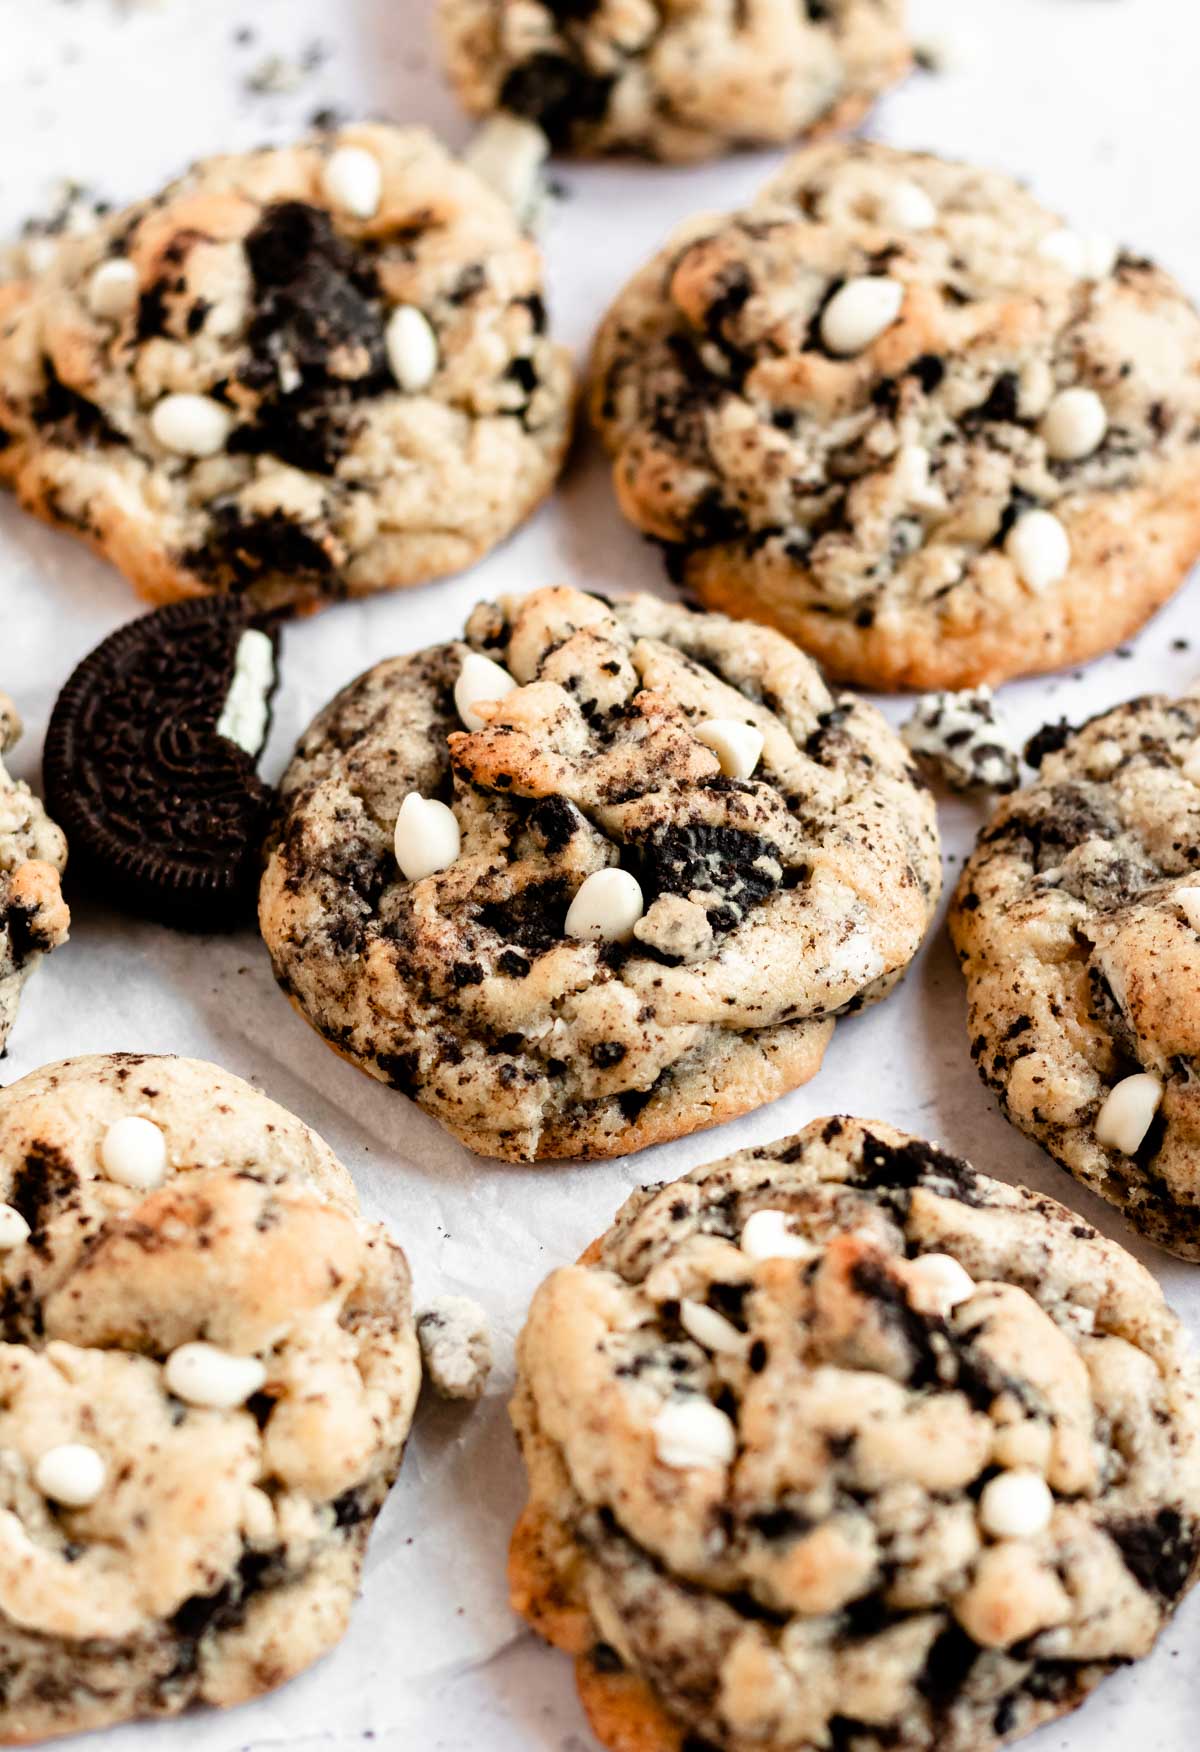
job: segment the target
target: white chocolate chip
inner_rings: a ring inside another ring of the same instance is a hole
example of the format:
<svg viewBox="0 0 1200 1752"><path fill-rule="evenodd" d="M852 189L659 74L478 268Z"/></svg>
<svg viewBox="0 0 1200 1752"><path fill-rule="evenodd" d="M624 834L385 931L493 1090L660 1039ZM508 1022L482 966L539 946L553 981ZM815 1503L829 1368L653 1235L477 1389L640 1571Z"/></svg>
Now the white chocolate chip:
<svg viewBox="0 0 1200 1752"><path fill-rule="evenodd" d="M400 305L392 313L386 325L384 340L389 366L398 385L407 393L417 393L427 388L436 374L439 364L439 346L434 330L422 311L413 305Z"/></svg>
<svg viewBox="0 0 1200 1752"><path fill-rule="evenodd" d="M764 1209L752 1213L743 1229L740 1242L741 1250L753 1259L791 1258L802 1259L814 1257L819 1250L816 1245L791 1229L788 1214L780 1210Z"/></svg>
<svg viewBox="0 0 1200 1752"><path fill-rule="evenodd" d="M851 279L842 286L825 307L820 324L821 339L831 352L844 356L860 353L879 337L898 317L904 301L905 289L900 283L887 277L873 276Z"/></svg>
<svg viewBox="0 0 1200 1752"><path fill-rule="evenodd" d="M166 1140L160 1128L153 1121L131 1114L118 1120L108 1128L99 1145L99 1158L104 1173L109 1180L136 1191L148 1191L160 1185L164 1178L167 1164Z"/></svg>
<svg viewBox="0 0 1200 1752"><path fill-rule="evenodd" d="M394 845L397 864L407 880L417 881L448 868L457 861L461 848L461 833L454 812L442 802L423 798L418 792L406 794L399 811L394 834Z"/></svg>
<svg viewBox="0 0 1200 1752"><path fill-rule="evenodd" d="M382 171L378 160L368 149L347 144L334 150L323 165L321 176L322 191L330 204L360 219L369 219L378 211L382 193Z"/></svg>
<svg viewBox="0 0 1200 1752"><path fill-rule="evenodd" d="M705 1399L692 1398L668 1402L654 1419L652 1428L658 1460L673 1469L684 1470L695 1467L718 1468L728 1465L736 1453L737 1439L733 1423L725 1413Z"/></svg>
<svg viewBox="0 0 1200 1752"><path fill-rule="evenodd" d="M1029 1538L1043 1532L1049 1524L1054 1510L1054 1501L1051 1491L1040 1474L1027 1470L1014 1470L1001 1473L988 1482L980 1497L979 1518L984 1530L996 1538Z"/></svg>
<svg viewBox="0 0 1200 1752"><path fill-rule="evenodd" d="M1103 442L1108 428L1107 414L1103 401L1093 390L1080 387L1064 389L1054 397L1042 420L1040 430L1051 458L1058 461L1079 461L1094 453Z"/></svg>
<svg viewBox="0 0 1200 1752"><path fill-rule="evenodd" d="M95 1449L80 1443L64 1443L48 1449L38 1459L33 1468L33 1478L38 1489L46 1497L67 1507L85 1507L96 1501L105 1486L107 1471L104 1459Z"/></svg>
<svg viewBox="0 0 1200 1752"><path fill-rule="evenodd" d="M234 422L230 411L211 398L191 393L168 394L157 403L150 416L151 429L156 440L164 448L177 454L199 458L213 457L225 447Z"/></svg>
<svg viewBox="0 0 1200 1752"><path fill-rule="evenodd" d="M897 183L884 195L879 204L878 217L881 224L897 230L920 231L930 229L937 221L937 208L927 192L917 184L906 179Z"/></svg>
<svg viewBox="0 0 1200 1752"><path fill-rule="evenodd" d="M7 1252L23 1244L30 1234L30 1225L18 1210L8 1204L0 1204L0 1252Z"/></svg>
<svg viewBox="0 0 1200 1752"><path fill-rule="evenodd" d="M101 262L92 273L87 288L87 305L92 314L103 319L116 320L124 316L136 303L138 292L138 273L133 263L126 258L116 257Z"/></svg>
<svg viewBox="0 0 1200 1752"><path fill-rule="evenodd" d="M948 1254L929 1253L904 1263L903 1274L910 1304L921 1312L945 1318L957 1305L972 1297L975 1290L975 1282L958 1261Z"/></svg>
<svg viewBox="0 0 1200 1752"><path fill-rule="evenodd" d="M529 120L507 113L500 113L490 118L472 140L463 155L463 161L483 182L512 207L519 222L528 226L537 220L544 198L545 188L542 170L549 153L549 142L542 130Z"/></svg>
<svg viewBox="0 0 1200 1752"><path fill-rule="evenodd" d="M1181 765L1182 775L1191 782L1200 785L1200 739L1189 746L1184 755Z"/></svg>
<svg viewBox="0 0 1200 1752"><path fill-rule="evenodd" d="M764 739L762 732L753 726L733 719L709 719L696 726L693 733L697 740L712 750L717 755L723 775L737 779L748 779L754 771L762 754Z"/></svg>
<svg viewBox="0 0 1200 1752"><path fill-rule="evenodd" d="M275 651L271 638L258 628L247 628L240 636L236 652L233 678L216 726L217 734L231 740L251 756L258 756L265 741L269 718L268 702L275 677Z"/></svg>
<svg viewBox="0 0 1200 1752"><path fill-rule="evenodd" d="M1066 531L1059 519L1051 513L1037 509L1028 511L1018 517L1005 541L1005 551L1023 583L1036 592L1041 592L1061 580L1067 573L1071 560L1070 542Z"/></svg>
<svg viewBox="0 0 1200 1752"><path fill-rule="evenodd" d="M1200 931L1200 886L1191 885L1178 888L1171 898L1180 908L1190 926L1196 931Z"/></svg>
<svg viewBox="0 0 1200 1752"><path fill-rule="evenodd" d="M477 703L496 701L505 697L516 688L517 684L511 675L500 665L476 652L470 652L464 659L454 689L455 706L465 726L474 733L485 728L485 721L474 709Z"/></svg>
<svg viewBox="0 0 1200 1752"><path fill-rule="evenodd" d="M739 1354L746 1346L746 1338L723 1316L705 1304L686 1299L680 1303L680 1322L686 1332L698 1343L710 1352L717 1353Z"/></svg>
<svg viewBox="0 0 1200 1752"><path fill-rule="evenodd" d="M1097 234L1082 234L1067 228L1061 228L1041 239L1037 246L1037 255L1077 278L1095 281L1105 278L1111 273L1117 257L1117 247L1108 239Z"/></svg>
<svg viewBox="0 0 1200 1752"><path fill-rule="evenodd" d="M574 896L566 916L565 929L568 936L580 940L628 941L644 911L644 900L640 885L630 873L615 868L606 868L587 877Z"/></svg>
<svg viewBox="0 0 1200 1752"><path fill-rule="evenodd" d="M255 1358L234 1355L208 1343L200 1341L186 1343L169 1354L164 1369L164 1378L169 1391L177 1398L196 1407L215 1409L231 1409L241 1406L265 1384L266 1368Z"/></svg>
<svg viewBox="0 0 1200 1752"><path fill-rule="evenodd" d="M1164 1086L1161 1080L1151 1073L1140 1072L1125 1078L1114 1086L1105 1100L1095 1120L1094 1129L1097 1140L1103 1147L1114 1149L1127 1156L1134 1155L1146 1136L1163 1097Z"/></svg>
<svg viewBox="0 0 1200 1752"><path fill-rule="evenodd" d="M906 444L896 453L894 475L897 487L907 503L919 508L936 509L944 508L946 503L944 492L931 481L931 456L926 448L917 444Z"/></svg>

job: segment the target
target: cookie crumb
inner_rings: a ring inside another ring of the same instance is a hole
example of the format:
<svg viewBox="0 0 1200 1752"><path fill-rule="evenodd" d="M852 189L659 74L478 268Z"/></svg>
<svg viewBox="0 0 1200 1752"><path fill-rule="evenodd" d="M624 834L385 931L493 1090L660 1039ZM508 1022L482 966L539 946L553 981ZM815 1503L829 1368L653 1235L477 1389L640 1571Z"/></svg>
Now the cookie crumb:
<svg viewBox="0 0 1200 1752"><path fill-rule="evenodd" d="M958 791L1012 792L1020 783L1020 761L1010 736L996 708L991 689L985 686L955 693L941 692L923 695L901 733L921 767Z"/></svg>
<svg viewBox="0 0 1200 1752"><path fill-rule="evenodd" d="M492 1348L487 1315L481 1305L470 1298L447 1295L433 1298L417 1316L417 1330L424 1367L431 1385L441 1398L476 1402L483 1394L492 1366Z"/></svg>

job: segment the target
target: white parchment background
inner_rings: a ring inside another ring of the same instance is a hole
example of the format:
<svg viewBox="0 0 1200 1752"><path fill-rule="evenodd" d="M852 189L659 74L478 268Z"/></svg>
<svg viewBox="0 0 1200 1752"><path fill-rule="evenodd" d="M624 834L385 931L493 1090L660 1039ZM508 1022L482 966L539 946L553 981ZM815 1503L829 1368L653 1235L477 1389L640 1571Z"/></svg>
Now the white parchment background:
<svg viewBox="0 0 1200 1752"><path fill-rule="evenodd" d="M352 1170L369 1213L385 1218L408 1251L419 1287L474 1293L493 1313L500 1362L485 1404L470 1415L424 1401L403 1473L371 1544L362 1600L342 1648L283 1692L230 1715L206 1714L97 1737L111 1751L382 1745L417 1752L585 1752L590 1745L566 1662L519 1633L506 1605L503 1555L523 1483L505 1414L513 1339L535 1282L604 1227L627 1190L837 1110L890 1119L968 1154L981 1169L1061 1195L1148 1260L1179 1310L1200 1335L1200 1272L1137 1245L1119 1222L999 1119L967 1059L961 983L940 927L900 993L841 1027L815 1083L751 1118L619 1164L522 1170L475 1161L404 1099L364 1078L326 1049L282 1000L256 937L193 939L130 922L76 898L72 940L30 983L2 1080L59 1057L123 1047L210 1057L260 1085L323 1132ZM72 175L121 200L139 195L197 155L287 138L322 104L434 124L460 142L468 132L436 74L423 0L0 0L0 237L43 200L52 178ZM1077 221L1160 257L1200 296L1200 180L1195 151L1200 32L1197 0L913 0L921 32L944 33L956 53L945 73L915 76L871 124L889 142L976 157L1015 172ZM561 580L607 589L662 588L657 560L618 520L598 456L582 443L558 497L516 539L464 578L333 611L287 631L284 682L265 770L275 778L297 733L334 690L376 659L453 635L479 597ZM580 352L609 298L674 221L688 212L733 205L764 181L774 161L763 157L683 173L640 166L571 167L546 239L557 328ZM73 544L0 503L0 684L15 695L28 725L14 767L36 781L47 711L74 662L136 609L124 580ZM1113 1677L1080 1715L1042 1732L1031 1749L1169 1752L1194 1744L1200 1697L1200 1607L1192 1603L1146 1663ZM1023 735L1063 712L1074 720L1147 688L1181 689L1200 679L1196 579L1126 652L1071 675L1010 687L1003 700ZM294 93L249 96L244 81L270 51L293 57L317 39L329 53ZM951 880L979 818L969 805L947 803L942 818Z"/></svg>

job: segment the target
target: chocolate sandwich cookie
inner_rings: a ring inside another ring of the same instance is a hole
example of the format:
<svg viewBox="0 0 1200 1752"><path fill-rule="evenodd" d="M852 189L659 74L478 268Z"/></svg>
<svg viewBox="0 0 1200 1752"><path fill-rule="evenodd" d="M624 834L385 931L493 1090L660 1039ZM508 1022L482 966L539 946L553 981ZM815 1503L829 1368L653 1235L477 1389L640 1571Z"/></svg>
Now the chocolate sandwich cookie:
<svg viewBox="0 0 1200 1752"><path fill-rule="evenodd" d="M576 1657L579 1690L598 1740L616 1752L990 1752L1077 1706L1112 1670L1146 1655L1195 1578L1200 1557L1200 1409L1185 1336L1152 1276L1128 1254L1052 1199L992 1179L939 1148L883 1125L833 1117L785 1139L637 1191L579 1264L554 1271L537 1293L520 1343L513 1415L529 1473L530 1499L512 1546L512 1602L538 1633Z"/></svg>
<svg viewBox="0 0 1200 1752"><path fill-rule="evenodd" d="M109 637L75 671L56 703L47 736L44 773L47 796L67 831L75 858L89 882L125 910L188 930L230 928L250 909L272 794L255 767L265 741L275 683L278 634L240 601L202 598L144 615Z"/></svg>

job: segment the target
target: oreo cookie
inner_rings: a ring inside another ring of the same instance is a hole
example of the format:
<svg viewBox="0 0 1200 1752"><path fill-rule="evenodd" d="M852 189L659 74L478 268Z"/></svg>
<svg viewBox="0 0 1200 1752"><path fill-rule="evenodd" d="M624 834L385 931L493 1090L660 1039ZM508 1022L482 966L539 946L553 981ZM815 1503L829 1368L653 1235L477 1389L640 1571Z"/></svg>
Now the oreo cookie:
<svg viewBox="0 0 1200 1752"><path fill-rule="evenodd" d="M76 668L54 707L44 750L44 788L52 810L70 838L73 871L121 909L183 929L228 929L251 918L263 844L274 795L258 774L256 761L266 740L277 673L278 633L237 599L205 598L175 604L140 617L107 638Z"/></svg>

